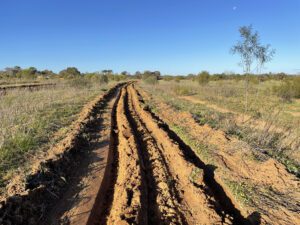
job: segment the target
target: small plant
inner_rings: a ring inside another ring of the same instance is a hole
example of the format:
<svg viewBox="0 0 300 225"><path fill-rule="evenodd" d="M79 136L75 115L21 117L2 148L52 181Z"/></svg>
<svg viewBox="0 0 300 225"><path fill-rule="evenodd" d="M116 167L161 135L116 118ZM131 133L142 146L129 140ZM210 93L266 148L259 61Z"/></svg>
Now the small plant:
<svg viewBox="0 0 300 225"><path fill-rule="evenodd" d="M227 186L231 189L233 194L235 195L236 199L237 199L243 203L243 204L247 205L251 205L252 203L252 197L251 195L252 189L249 185L244 182L239 182L226 180L225 182Z"/></svg>
<svg viewBox="0 0 300 225"><path fill-rule="evenodd" d="M194 168L189 177L189 180L193 183L197 185L202 185L203 183L204 176L204 172L203 170L198 168Z"/></svg>

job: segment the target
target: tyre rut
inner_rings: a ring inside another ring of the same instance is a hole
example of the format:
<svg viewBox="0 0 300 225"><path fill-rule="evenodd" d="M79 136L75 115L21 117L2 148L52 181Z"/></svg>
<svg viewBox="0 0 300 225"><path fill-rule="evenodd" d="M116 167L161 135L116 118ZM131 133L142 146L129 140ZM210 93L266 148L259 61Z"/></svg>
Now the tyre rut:
<svg viewBox="0 0 300 225"><path fill-rule="evenodd" d="M148 195L148 224L187 224L183 215L179 207L179 202L180 200L173 184L173 180L170 179L171 175L164 157L161 152L162 150L157 144L143 123L138 116L132 103L131 95L129 95L127 90L125 109L128 119L133 129L140 151L141 156L145 167L145 172L147 181Z"/></svg>
<svg viewBox="0 0 300 225"><path fill-rule="evenodd" d="M147 106L143 107L144 102L141 96L136 88L132 85L130 89L135 99L135 103L141 116L146 120L150 121L148 125L150 129L149 130L156 136L158 140L164 140L162 133L165 133L167 139L168 139L176 145L177 145L179 149L184 160L192 165L197 169L203 170L203 181L199 183L200 182L193 182L195 186L201 189L209 196L215 200L211 201L216 211L222 218L222 222L226 222L230 219L233 224L257 224L254 214L252 220L252 215L246 218L242 215L239 209L235 207L235 206L223 187L214 176L214 172L215 168L210 165L206 165L196 154L193 150L178 137L176 133L171 130L162 120L149 110Z"/></svg>
<svg viewBox="0 0 300 225"><path fill-rule="evenodd" d="M163 128L164 124L143 108L137 91L132 83L121 89L120 98L116 101L115 105L111 144L115 153L118 157L115 161L117 162L117 169L115 169L115 182L112 186L110 194L113 196L107 204L109 209L106 215L104 224L222 224L231 224L235 223L235 217L228 213L207 185L205 181L206 174L205 167L197 165L186 157L185 150L179 142L171 137L170 133Z"/></svg>
<svg viewBox="0 0 300 225"><path fill-rule="evenodd" d="M125 103L126 89L123 88L115 110L116 110L116 115L115 122L117 130L112 131L117 133L117 144L118 157L116 181L114 185L114 190L113 197L108 215L107 216L106 224L147 224L146 220L147 216L146 202L147 190L145 187L145 176L142 167L144 167L142 164L135 139L132 133L132 129L127 119L125 112Z"/></svg>

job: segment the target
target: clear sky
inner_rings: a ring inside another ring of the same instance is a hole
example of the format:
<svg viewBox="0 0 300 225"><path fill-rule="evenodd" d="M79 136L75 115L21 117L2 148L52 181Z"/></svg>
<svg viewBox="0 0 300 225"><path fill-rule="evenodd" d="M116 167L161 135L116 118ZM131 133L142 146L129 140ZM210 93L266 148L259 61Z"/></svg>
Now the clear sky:
<svg viewBox="0 0 300 225"><path fill-rule="evenodd" d="M273 62L268 64L265 71L296 73L300 72L300 0L0 0L0 68L17 65L24 67L34 66L40 69L50 69L58 71L68 66L75 66L83 72L105 69L112 69L118 72L126 70L131 72L149 70L159 70L164 73L179 74L195 73L204 70L215 72L231 71L240 72L238 65L239 58L230 54L229 49L239 38L238 30L239 26L252 24L255 30L260 31L262 43L269 43L277 50Z"/></svg>

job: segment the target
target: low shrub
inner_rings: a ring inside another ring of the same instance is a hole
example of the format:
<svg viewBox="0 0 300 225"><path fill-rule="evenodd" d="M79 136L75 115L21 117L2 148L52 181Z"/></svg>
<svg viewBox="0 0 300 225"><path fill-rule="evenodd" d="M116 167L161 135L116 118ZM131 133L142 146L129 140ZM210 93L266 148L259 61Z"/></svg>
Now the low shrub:
<svg viewBox="0 0 300 225"><path fill-rule="evenodd" d="M176 95L183 96L192 95L195 93L189 88L190 87L177 85L173 87L173 91Z"/></svg>
<svg viewBox="0 0 300 225"><path fill-rule="evenodd" d="M158 80L157 77L153 76L149 76L146 78L142 80L147 84L154 85L158 84Z"/></svg>
<svg viewBox="0 0 300 225"><path fill-rule="evenodd" d="M208 83L209 83L210 78L210 74L206 71L203 71L197 75L197 80L200 85L204 85Z"/></svg>
<svg viewBox="0 0 300 225"><path fill-rule="evenodd" d="M68 83L71 87L80 88L86 87L90 87L91 85L91 84L90 80L83 78L75 78L70 80L69 79Z"/></svg>
<svg viewBox="0 0 300 225"><path fill-rule="evenodd" d="M107 75L101 75L99 79L101 85L102 84L106 84L110 81L109 80Z"/></svg>
<svg viewBox="0 0 300 225"><path fill-rule="evenodd" d="M300 98L300 77L296 77L291 79L290 79L283 82L281 85L277 86L273 86L273 92L279 97L286 101L291 101L292 98Z"/></svg>

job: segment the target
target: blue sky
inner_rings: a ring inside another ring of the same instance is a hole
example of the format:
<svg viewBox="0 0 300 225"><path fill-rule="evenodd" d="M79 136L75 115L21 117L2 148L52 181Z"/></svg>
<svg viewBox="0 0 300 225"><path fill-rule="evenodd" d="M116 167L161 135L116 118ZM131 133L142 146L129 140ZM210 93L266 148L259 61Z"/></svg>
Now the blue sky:
<svg viewBox="0 0 300 225"><path fill-rule="evenodd" d="M58 71L68 66L75 66L83 72L105 69L112 69L118 72L125 70L131 72L149 70L159 70L164 73L175 74L195 73L205 69L211 72L233 71L241 72L238 62L239 58L230 54L229 49L239 38L238 30L239 26L252 24L255 30L260 32L262 42L271 44L277 51L273 61L267 65L265 71L296 73L300 71L300 0L162 0L0 0L0 7L0 68L17 65L24 67L34 66L40 69L50 69Z"/></svg>

